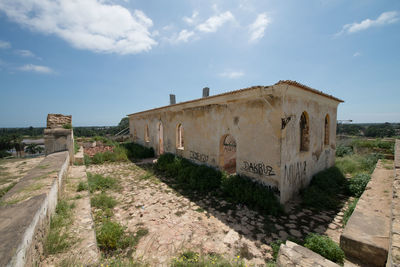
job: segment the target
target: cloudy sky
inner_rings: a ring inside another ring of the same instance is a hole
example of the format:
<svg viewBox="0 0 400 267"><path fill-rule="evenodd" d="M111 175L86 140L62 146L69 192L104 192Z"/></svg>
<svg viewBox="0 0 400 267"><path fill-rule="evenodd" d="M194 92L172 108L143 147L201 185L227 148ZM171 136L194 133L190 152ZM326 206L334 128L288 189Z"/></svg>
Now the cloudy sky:
<svg viewBox="0 0 400 267"><path fill-rule="evenodd" d="M74 126L99 125L115 125L127 114L169 104L169 93L175 93L178 102L201 97L202 88L208 86L212 95L255 85L271 85L280 80L295 80L345 100L339 107L338 119L352 119L357 122L400 122L400 1L364 0L311 0L307 1L289 0L233 0L229 1L189 0L156 1L152 0L0 0L0 127L45 126L47 113L72 114Z"/></svg>

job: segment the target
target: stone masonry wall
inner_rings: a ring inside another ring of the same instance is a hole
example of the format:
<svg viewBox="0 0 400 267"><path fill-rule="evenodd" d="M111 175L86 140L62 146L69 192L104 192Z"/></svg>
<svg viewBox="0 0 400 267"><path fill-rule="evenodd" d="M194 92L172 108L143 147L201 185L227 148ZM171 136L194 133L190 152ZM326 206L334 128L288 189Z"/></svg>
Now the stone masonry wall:
<svg viewBox="0 0 400 267"><path fill-rule="evenodd" d="M48 114L47 119L47 127L48 129L61 128L66 124L71 124L72 122L72 115L53 114Z"/></svg>
<svg viewBox="0 0 400 267"><path fill-rule="evenodd" d="M387 262L386 266L400 266L400 140L396 140L395 147L395 154L394 169L395 175L393 185L393 196L391 209L392 215L390 238L390 245Z"/></svg>

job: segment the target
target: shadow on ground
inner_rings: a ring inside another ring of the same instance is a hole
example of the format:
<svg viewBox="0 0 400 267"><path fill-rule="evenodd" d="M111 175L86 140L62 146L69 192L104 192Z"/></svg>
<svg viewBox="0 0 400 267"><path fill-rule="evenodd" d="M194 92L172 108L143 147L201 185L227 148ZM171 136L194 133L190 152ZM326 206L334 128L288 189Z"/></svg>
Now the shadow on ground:
<svg viewBox="0 0 400 267"><path fill-rule="evenodd" d="M265 244L270 244L275 241L280 240L284 241L289 239L298 243L302 244L306 236L310 233L328 234L334 241L339 242L339 238L342 231L343 210L348 200L348 196L342 195L338 195L340 203L337 209L320 211L307 207L302 206L300 198L291 201L285 205L285 213L278 216L268 215L240 203L236 203L228 197L220 190L216 190L206 193L185 189L173 179L160 172L155 169L153 164L146 163L137 165L142 169L152 173L160 180L167 185L177 193L185 197L202 208L198 212L205 212L217 218L222 222L249 240L261 242Z"/></svg>

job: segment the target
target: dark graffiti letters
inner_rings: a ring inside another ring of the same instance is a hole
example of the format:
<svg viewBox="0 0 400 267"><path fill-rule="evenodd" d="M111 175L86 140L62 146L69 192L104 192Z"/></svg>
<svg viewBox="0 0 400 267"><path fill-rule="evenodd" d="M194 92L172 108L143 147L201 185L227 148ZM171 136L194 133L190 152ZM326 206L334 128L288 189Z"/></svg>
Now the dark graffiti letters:
<svg viewBox="0 0 400 267"><path fill-rule="evenodd" d="M299 162L288 165L285 165L285 179L288 184L293 185L298 185L302 186L306 179L307 172L307 162L305 161L303 162Z"/></svg>
<svg viewBox="0 0 400 267"><path fill-rule="evenodd" d="M268 176L274 176L275 174L272 167L264 164L265 163L254 163L246 161L243 161L243 165L242 170L244 170L244 171L256 174Z"/></svg>
<svg viewBox="0 0 400 267"><path fill-rule="evenodd" d="M204 162L204 163L208 161L208 155L202 154L194 151L190 151L190 158L194 160L201 161L199 162Z"/></svg>

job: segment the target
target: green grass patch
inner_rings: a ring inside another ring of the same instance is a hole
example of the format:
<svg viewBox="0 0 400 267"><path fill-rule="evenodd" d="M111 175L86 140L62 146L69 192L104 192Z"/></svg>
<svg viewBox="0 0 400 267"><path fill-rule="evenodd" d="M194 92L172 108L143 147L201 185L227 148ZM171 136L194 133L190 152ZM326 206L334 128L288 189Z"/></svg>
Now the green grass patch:
<svg viewBox="0 0 400 267"><path fill-rule="evenodd" d="M103 192L99 194L97 194L92 196L91 201L91 206L94 207L98 208L103 210L110 209L114 208L116 206L117 202L115 199Z"/></svg>
<svg viewBox="0 0 400 267"><path fill-rule="evenodd" d="M316 234L310 234L306 237L304 246L326 258L332 261L341 265L343 265L344 261L345 255L343 251L338 245L328 237Z"/></svg>
<svg viewBox="0 0 400 267"><path fill-rule="evenodd" d="M88 184L86 183L88 182L80 181L77 187L77 192L79 192L84 191L88 189Z"/></svg>
<svg viewBox="0 0 400 267"><path fill-rule="evenodd" d="M109 255L127 248L130 247L134 247L137 245L141 238L148 234L148 230L144 228L140 228L135 234L127 233L125 227L118 223L110 220L104 220L98 227L96 233L97 242L100 249L107 255Z"/></svg>
<svg viewBox="0 0 400 267"><path fill-rule="evenodd" d="M200 255L199 253L191 251L186 251L182 253L177 257L173 258L171 263L171 267L206 267L210 266L227 267L242 267L246 266L244 262L238 257L230 261L224 258L220 255L215 253L211 253L206 255Z"/></svg>
<svg viewBox="0 0 400 267"><path fill-rule="evenodd" d="M0 189L0 198L2 197L18 183L16 182L14 182L12 183L7 186Z"/></svg>
<svg viewBox="0 0 400 267"><path fill-rule="evenodd" d="M95 192L96 191L103 191L111 189L114 190L119 189L118 181L116 178L110 177L105 177L99 174L93 174L89 172L87 173L88 181L88 186L91 193Z"/></svg>
<svg viewBox="0 0 400 267"><path fill-rule="evenodd" d="M57 205L55 213L52 217L50 223L50 227L49 232L45 240L44 245L44 251L47 255L51 254L55 254L63 251L70 247L74 243L74 238L68 234L68 228L72 223L72 210L75 206L73 204L69 204L66 200L60 200Z"/></svg>

